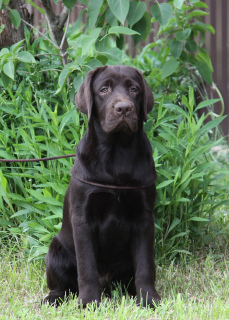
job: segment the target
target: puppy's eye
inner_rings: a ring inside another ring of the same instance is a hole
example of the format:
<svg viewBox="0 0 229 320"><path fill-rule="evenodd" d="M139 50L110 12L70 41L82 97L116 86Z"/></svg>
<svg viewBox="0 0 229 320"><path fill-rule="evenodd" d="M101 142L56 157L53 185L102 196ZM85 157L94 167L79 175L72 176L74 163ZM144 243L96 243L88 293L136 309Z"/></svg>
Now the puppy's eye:
<svg viewBox="0 0 229 320"><path fill-rule="evenodd" d="M106 93L110 90L109 89L108 87L104 87L99 91L102 93Z"/></svg>
<svg viewBox="0 0 229 320"><path fill-rule="evenodd" d="M131 93L136 93L137 92L137 88L133 86L131 86L130 89Z"/></svg>

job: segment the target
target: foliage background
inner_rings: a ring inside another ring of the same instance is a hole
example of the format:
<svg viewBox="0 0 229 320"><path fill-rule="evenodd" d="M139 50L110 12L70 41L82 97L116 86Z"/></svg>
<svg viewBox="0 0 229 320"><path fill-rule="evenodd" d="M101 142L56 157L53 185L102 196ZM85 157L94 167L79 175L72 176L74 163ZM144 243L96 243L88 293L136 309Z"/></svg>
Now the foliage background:
<svg viewBox="0 0 229 320"><path fill-rule="evenodd" d="M204 81L212 85L212 74L213 70L210 58L203 46L206 32L215 32L211 26L202 22L201 17L208 14L205 2L193 0L188 1L177 0L160 3L153 1L148 13L145 2L137 1L107 1L98 0L86 2L81 1L86 7L73 25L66 27L65 32L68 45L67 54L62 51L61 44L54 43L49 30L43 37L34 30L35 40L31 42L31 34L25 26L25 39L9 48L3 48L0 53L0 157L8 159L37 158L73 153L87 126L87 119L74 108L74 97L88 70L107 64L127 64L141 69L155 96L155 107L144 126L154 150L154 155L158 176L157 186L158 194L155 211L156 221L156 244L162 258L168 256L171 260L178 254L188 254L192 247L223 236L228 236L228 152L219 162L212 148L226 144L218 128L224 116L215 115L213 111L200 115L198 111L204 107L211 108L217 100L209 99L206 93ZM32 258L40 256L47 252L50 240L61 228L63 198L70 178L69 173L74 159L63 159L56 161L8 165L1 163L0 180L0 213L1 241L6 241L10 237L22 241L26 250L30 252ZM127 38L132 37L137 47L150 34L152 22L160 25L157 37L134 57L127 55ZM20 22L20 16L11 10L12 21L17 27ZM75 5L75 0L62 1L69 10ZM7 1L2 0L0 6L7 8ZM200 94L205 97L205 101L199 101ZM44 10L34 4L37 10ZM82 19L86 19L86 24L82 24ZM205 122L211 116L211 121Z"/></svg>

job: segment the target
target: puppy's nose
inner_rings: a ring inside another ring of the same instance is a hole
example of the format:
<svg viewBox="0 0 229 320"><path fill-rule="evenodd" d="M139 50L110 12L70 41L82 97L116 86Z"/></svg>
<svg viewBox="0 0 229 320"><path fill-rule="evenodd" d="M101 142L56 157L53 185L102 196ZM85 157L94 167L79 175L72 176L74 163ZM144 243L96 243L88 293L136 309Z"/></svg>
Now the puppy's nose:
<svg viewBox="0 0 229 320"><path fill-rule="evenodd" d="M131 103L129 102L119 102L115 105L115 109L116 113L118 113L120 115L127 115L132 112L132 108L133 110Z"/></svg>

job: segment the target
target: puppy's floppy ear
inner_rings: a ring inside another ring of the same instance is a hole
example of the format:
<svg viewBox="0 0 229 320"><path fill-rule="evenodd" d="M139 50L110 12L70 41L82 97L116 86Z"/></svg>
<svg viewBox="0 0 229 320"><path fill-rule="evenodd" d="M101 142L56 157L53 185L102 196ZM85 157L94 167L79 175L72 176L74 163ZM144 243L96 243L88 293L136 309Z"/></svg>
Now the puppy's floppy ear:
<svg viewBox="0 0 229 320"><path fill-rule="evenodd" d="M147 115L152 109L154 104L154 100L152 92L149 86L144 78L142 74L139 70L137 70L139 77L140 75L142 85L143 93L143 106L142 113L143 117L142 117L145 122L147 121Z"/></svg>
<svg viewBox="0 0 229 320"><path fill-rule="evenodd" d="M93 103L93 86L92 88L94 78L99 72L103 71L106 67L105 65L104 67L100 67L94 70L89 71L86 77L86 78L80 87L76 95L75 96L75 103L78 109L82 112L88 115L88 123L90 123L92 113Z"/></svg>

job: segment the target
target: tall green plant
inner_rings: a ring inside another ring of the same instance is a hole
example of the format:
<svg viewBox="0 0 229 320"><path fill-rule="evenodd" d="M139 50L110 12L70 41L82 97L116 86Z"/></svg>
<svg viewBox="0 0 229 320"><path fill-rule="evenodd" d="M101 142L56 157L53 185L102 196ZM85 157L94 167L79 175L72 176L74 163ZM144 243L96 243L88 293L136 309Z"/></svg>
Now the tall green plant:
<svg viewBox="0 0 229 320"><path fill-rule="evenodd" d="M157 239L158 245L164 253L171 253L170 258L172 258L179 252L187 252L191 240L200 244L206 237L211 226L215 219L214 215L215 209L229 203L226 199L227 190L228 186L220 186L217 178L221 171L211 156L211 151L214 146L224 143L223 137L216 141L209 139L209 131L215 129L225 117L225 115L204 124L204 113L199 119L197 110L203 106L203 103L195 106L194 91L190 86L189 91L188 98L183 94L181 104L174 104L161 99L158 105L153 112L153 116L147 123L145 127L151 142L154 149L154 157L156 165L158 177L157 188L158 197L155 209L156 219ZM222 231L216 228L214 230L214 236L219 235ZM216 100L210 100L205 102L210 104ZM225 201L221 197L223 192L225 196Z"/></svg>

